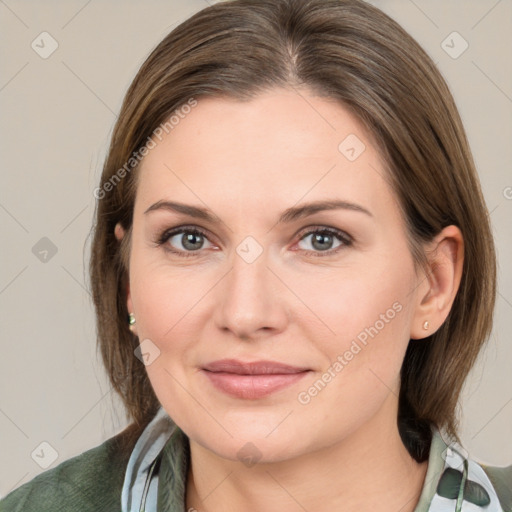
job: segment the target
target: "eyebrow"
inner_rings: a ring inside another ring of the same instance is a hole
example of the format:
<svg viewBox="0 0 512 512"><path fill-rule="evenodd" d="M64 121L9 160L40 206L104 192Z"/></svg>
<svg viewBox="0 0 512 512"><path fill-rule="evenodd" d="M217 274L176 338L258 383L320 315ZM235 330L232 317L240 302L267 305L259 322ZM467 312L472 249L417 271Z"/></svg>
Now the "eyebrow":
<svg viewBox="0 0 512 512"><path fill-rule="evenodd" d="M307 203L286 209L281 215L277 224L285 223L289 223L314 214L321 211L330 210L341 209L359 212L363 213L373 218L372 213L361 205L343 200L321 200ZM161 200L155 203L145 210L144 214L157 210L166 210L183 214L212 223L219 222L220 219L209 209L177 202Z"/></svg>

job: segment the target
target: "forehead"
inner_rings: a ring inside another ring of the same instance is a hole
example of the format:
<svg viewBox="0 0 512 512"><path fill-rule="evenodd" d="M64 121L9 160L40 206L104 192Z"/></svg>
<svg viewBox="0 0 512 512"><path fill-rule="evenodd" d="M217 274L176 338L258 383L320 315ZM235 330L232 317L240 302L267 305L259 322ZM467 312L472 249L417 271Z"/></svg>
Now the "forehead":
<svg viewBox="0 0 512 512"><path fill-rule="evenodd" d="M302 200L307 201L330 198L352 200L373 208L393 206L394 197L385 180L385 173L380 154L360 122L345 108L333 100L314 96L310 92L277 89L260 94L249 101L215 97L197 99L197 105L175 119L172 127L154 138L155 145L143 159L140 171L136 209L146 208L153 202L164 199L174 199L197 204L203 202L211 209L225 211L229 208L239 215L249 215L267 208L279 211Z"/></svg>

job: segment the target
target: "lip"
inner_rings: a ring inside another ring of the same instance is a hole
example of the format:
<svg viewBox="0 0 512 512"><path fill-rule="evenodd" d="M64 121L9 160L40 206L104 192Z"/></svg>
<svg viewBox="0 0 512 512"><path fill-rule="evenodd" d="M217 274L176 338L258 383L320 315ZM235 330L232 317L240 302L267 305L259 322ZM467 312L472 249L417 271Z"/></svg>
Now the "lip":
<svg viewBox="0 0 512 512"><path fill-rule="evenodd" d="M244 362L232 359L224 359L207 364L201 368L202 372L218 390L235 397L246 399L260 399L291 385L302 379L310 370L309 368L293 366L273 361L266 361Z"/></svg>

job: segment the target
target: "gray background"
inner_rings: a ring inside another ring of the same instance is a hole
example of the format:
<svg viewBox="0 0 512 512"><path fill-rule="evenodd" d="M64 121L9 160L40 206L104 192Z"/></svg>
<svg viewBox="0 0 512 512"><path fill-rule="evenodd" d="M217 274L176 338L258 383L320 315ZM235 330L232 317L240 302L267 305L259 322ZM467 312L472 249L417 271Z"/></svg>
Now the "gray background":
<svg viewBox="0 0 512 512"><path fill-rule="evenodd" d="M0 0L1 60L0 90L1 124L0 150L2 172L0 198L1 245L0 292L2 356L0 362L0 451L3 463L0 469L0 496L32 478L43 470L97 445L127 425L119 401L113 396L96 353L94 315L84 273L89 261L89 234L94 208L93 190L97 185L109 137L126 88L150 50L178 23L207 5L206 0L99 1L34 2L15 0ZM491 216L500 265L495 327L490 342L467 382L462 402L461 433L465 447L476 460L498 465L512 464L512 346L510 335L512 312L512 236L509 222L512 217L512 60L512 0L373 0L375 4L400 22L432 56L450 85L467 130ZM56 51L44 60L39 53L51 50L51 39L39 35L46 30L58 43ZM469 48L456 58L466 40Z"/></svg>

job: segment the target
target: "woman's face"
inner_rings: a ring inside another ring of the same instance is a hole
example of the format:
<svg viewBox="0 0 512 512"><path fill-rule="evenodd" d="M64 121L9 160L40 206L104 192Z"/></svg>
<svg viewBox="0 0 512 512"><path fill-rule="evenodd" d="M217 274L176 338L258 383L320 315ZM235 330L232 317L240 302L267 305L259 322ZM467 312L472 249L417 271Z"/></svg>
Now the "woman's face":
<svg viewBox="0 0 512 512"><path fill-rule="evenodd" d="M191 439L226 459L284 460L331 446L359 433L395 428L400 369L416 318L422 275L416 275L397 201L387 183L380 155L360 123L336 102L301 92L277 89L245 102L215 98L202 99L166 133L161 132L142 162L134 211L129 279L128 308L133 311L150 381L162 406ZM336 208L303 206L322 202L339 202ZM174 210L168 202L183 205Z"/></svg>

